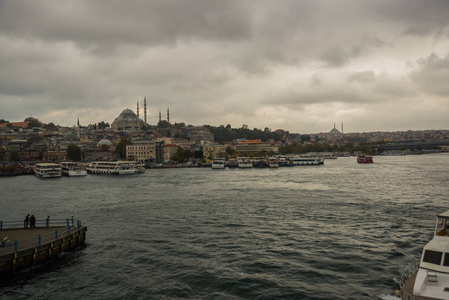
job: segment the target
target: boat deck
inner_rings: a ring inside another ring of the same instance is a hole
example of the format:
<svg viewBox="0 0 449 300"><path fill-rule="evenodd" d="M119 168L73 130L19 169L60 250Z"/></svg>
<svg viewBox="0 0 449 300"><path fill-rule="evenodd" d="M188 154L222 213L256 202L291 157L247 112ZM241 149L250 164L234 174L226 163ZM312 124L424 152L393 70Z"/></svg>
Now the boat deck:
<svg viewBox="0 0 449 300"><path fill-rule="evenodd" d="M407 280L402 289L402 295L401 299L404 300L436 300L436 298L433 298L421 296L413 296L413 288L415 283L417 272L414 272L412 276Z"/></svg>

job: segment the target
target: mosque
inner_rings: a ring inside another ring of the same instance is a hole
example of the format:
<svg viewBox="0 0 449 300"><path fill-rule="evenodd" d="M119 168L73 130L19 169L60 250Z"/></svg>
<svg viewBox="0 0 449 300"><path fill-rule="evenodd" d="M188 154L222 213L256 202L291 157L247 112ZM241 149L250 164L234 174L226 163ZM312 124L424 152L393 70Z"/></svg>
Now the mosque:
<svg viewBox="0 0 449 300"><path fill-rule="evenodd" d="M147 111L146 96L144 99L144 120L139 119L139 104L137 101L137 111L136 109L137 114L132 111L132 110L128 108L123 110L119 116L113 121L111 125L111 129L116 130L139 130L144 128L147 124ZM167 108L167 122L169 122L169 111ZM161 114L159 111L159 123L161 120Z"/></svg>

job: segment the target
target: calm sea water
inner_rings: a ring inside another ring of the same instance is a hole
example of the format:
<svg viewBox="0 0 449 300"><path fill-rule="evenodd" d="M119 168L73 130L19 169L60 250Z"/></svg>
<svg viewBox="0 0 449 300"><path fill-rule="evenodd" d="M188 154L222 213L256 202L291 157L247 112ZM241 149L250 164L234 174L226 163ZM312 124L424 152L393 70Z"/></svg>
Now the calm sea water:
<svg viewBox="0 0 449 300"><path fill-rule="evenodd" d="M42 180L32 176L0 178L0 220L22 220L28 212L42 219L49 215L54 218L77 217L88 227L86 248L62 256L50 264L27 273L13 276L0 282L0 299L171 299L175 298L210 299L391 299L404 266L419 259L423 245L431 238L436 215L449 209L447 196L449 187L449 154L393 157L374 157L375 163L368 165L357 164L355 157L326 160L323 166L270 169L237 169L215 170L208 168L147 170L145 174L121 177L90 175L83 178L65 178Z"/></svg>

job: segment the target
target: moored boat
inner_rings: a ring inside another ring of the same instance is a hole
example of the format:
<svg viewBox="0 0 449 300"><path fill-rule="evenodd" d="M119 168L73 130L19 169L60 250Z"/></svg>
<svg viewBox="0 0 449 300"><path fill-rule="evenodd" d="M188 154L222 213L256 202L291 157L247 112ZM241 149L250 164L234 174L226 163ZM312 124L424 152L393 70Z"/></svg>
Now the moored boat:
<svg viewBox="0 0 449 300"><path fill-rule="evenodd" d="M238 157L237 160L237 164L238 168L252 168L253 166L252 160L248 157Z"/></svg>
<svg viewBox="0 0 449 300"><path fill-rule="evenodd" d="M289 164L291 164L295 166L318 165L322 165L324 164L324 160L322 157L314 156L300 156L296 155L298 156L292 156L288 158Z"/></svg>
<svg viewBox="0 0 449 300"><path fill-rule="evenodd" d="M373 159L372 156L359 155L357 158L357 163L373 163Z"/></svg>
<svg viewBox="0 0 449 300"><path fill-rule="evenodd" d="M135 169L136 169L135 173L137 174L144 173L145 171L145 165L142 163L138 164L135 164Z"/></svg>
<svg viewBox="0 0 449 300"><path fill-rule="evenodd" d="M275 157L269 157L268 160L268 167L271 168L278 168L280 167L279 163L279 159Z"/></svg>
<svg viewBox="0 0 449 300"><path fill-rule="evenodd" d="M60 164L63 177L64 176L71 176L69 177L76 176L86 176L87 174L87 172L85 168L81 163L75 162L61 162Z"/></svg>
<svg viewBox="0 0 449 300"><path fill-rule="evenodd" d="M40 178L57 178L62 176L61 166L59 164L51 163L39 163L35 165L34 175Z"/></svg>
<svg viewBox="0 0 449 300"><path fill-rule="evenodd" d="M262 157L255 157L254 159L253 157L252 163L254 168L264 168L268 167L268 163L266 158Z"/></svg>
<svg viewBox="0 0 449 300"><path fill-rule="evenodd" d="M93 174L116 175L128 175L135 174L136 170L135 166L132 162L124 161L114 161L110 162L101 161L97 162L92 162L86 169L89 174Z"/></svg>
<svg viewBox="0 0 449 300"><path fill-rule="evenodd" d="M0 166L0 176L16 176L21 175L22 171L22 169L20 165L2 165L4 166Z"/></svg>
<svg viewBox="0 0 449 300"><path fill-rule="evenodd" d="M407 278L403 277L400 283L400 290L395 294L403 299L423 300L440 299L449 299L449 210L441 214L438 215L433 238L425 245L423 251L419 265L416 271L412 272L411 276Z"/></svg>
<svg viewBox="0 0 449 300"><path fill-rule="evenodd" d="M226 160L223 158L217 158L213 159L211 167L213 168L211 169L225 169Z"/></svg>

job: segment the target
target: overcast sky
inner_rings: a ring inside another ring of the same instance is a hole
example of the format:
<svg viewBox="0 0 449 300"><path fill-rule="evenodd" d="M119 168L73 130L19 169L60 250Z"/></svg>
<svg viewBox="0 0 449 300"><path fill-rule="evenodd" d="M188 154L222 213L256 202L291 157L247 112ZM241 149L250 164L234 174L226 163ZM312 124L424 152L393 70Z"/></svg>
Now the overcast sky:
<svg viewBox="0 0 449 300"><path fill-rule="evenodd" d="M127 107L135 112L138 101L143 120L143 98L147 99L149 124L157 124L159 111L165 120L168 106L170 110L170 121L196 125L208 124L216 126L229 124L233 127L283 129L299 133L329 132L335 124L340 131L342 121L346 132L449 129L449 0L329 0L325 1L243 0L163 0L159 1L139 0L0 0L0 118L15 122L33 116L45 123L73 126L79 117L82 126L103 121L110 123Z"/></svg>

